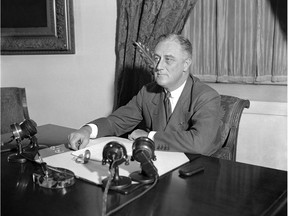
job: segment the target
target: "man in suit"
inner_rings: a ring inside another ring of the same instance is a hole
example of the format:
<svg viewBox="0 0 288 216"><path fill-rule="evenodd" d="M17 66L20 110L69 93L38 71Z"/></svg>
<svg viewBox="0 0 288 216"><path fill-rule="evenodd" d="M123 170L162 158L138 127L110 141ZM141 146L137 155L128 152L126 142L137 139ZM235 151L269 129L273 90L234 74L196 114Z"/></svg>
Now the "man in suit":
<svg viewBox="0 0 288 216"><path fill-rule="evenodd" d="M133 131L128 138L132 140L142 136L147 136L154 141L156 150L175 151L189 153L198 153L206 155L212 155L220 146L215 142L220 120L219 114L220 110L220 97L218 93L195 77L189 74L188 68L191 64L192 52L192 46L189 40L180 35L175 34L171 34L160 39L154 51L155 55L156 66L154 71L155 81L146 85L127 104L119 108L107 117L97 119L84 126L75 132L69 135L68 139L72 149L84 148L88 143L90 138L96 138L106 136L118 136ZM145 129L135 129L143 119L145 123ZM169 95L169 99L165 99L166 95Z"/></svg>

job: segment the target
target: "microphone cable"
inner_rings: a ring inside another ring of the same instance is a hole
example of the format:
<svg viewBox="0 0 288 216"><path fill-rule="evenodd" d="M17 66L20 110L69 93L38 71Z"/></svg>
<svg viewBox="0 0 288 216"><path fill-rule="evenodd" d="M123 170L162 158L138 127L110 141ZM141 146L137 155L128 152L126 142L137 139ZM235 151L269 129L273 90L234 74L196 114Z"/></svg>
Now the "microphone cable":
<svg viewBox="0 0 288 216"><path fill-rule="evenodd" d="M114 172L113 167L115 163L118 160L114 161L114 159L111 165L110 174L108 178L107 184L106 184L103 196L102 209L102 216L105 216L106 215L107 203L108 194L109 188L113 178L114 174ZM114 158L114 155L113 156Z"/></svg>
<svg viewBox="0 0 288 216"><path fill-rule="evenodd" d="M14 136L11 136L9 141L3 142L1 142L1 146L4 146L10 143L14 140Z"/></svg>
<svg viewBox="0 0 288 216"><path fill-rule="evenodd" d="M118 211L128 205L136 200L141 197L153 188L154 188L157 183L159 179L159 175L156 175L153 184L144 191L139 194L133 198L131 199L119 206L114 209L113 209L106 214L105 216L109 216L114 213ZM103 214L102 216L104 216Z"/></svg>
<svg viewBox="0 0 288 216"><path fill-rule="evenodd" d="M1 140L1 153L7 152L12 150L17 148L13 147L15 148L2 149L2 147L4 147L8 144L12 142L14 139L14 138L15 137L11 136L9 141L3 142Z"/></svg>

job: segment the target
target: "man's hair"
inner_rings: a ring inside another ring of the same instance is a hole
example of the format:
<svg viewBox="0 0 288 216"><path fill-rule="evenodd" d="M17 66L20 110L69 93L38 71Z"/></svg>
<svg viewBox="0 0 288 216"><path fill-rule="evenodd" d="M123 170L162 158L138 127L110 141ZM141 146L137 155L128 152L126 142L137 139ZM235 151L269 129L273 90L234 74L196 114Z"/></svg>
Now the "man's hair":
<svg viewBox="0 0 288 216"><path fill-rule="evenodd" d="M186 38L183 36L179 34L171 33L172 34L164 35L160 36L160 37L157 44L164 41L176 41L180 44L184 51L188 54L189 58L193 59L192 58L192 45L190 41Z"/></svg>

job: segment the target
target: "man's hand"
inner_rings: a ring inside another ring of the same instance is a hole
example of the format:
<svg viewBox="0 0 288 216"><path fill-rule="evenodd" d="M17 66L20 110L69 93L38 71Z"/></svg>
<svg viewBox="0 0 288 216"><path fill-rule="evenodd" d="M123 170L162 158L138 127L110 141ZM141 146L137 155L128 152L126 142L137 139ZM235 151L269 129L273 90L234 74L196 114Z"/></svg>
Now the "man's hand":
<svg viewBox="0 0 288 216"><path fill-rule="evenodd" d="M140 129L138 129L134 130L130 135L129 133L128 139L133 141L134 140L138 138L139 137L148 137L148 132L145 131Z"/></svg>
<svg viewBox="0 0 288 216"><path fill-rule="evenodd" d="M76 150L81 149L86 147L89 142L90 136L90 135L92 132L92 130L90 126L86 125L87 126L84 126L78 130L72 133L68 136L69 147L72 149Z"/></svg>

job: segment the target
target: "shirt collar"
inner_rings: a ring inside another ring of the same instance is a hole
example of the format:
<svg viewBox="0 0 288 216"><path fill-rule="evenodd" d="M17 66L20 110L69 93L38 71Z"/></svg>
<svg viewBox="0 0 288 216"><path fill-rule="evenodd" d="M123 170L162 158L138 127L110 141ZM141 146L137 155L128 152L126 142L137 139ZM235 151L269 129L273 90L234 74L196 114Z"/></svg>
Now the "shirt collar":
<svg viewBox="0 0 288 216"><path fill-rule="evenodd" d="M183 90L187 80L185 80L185 81L181 86L174 90L170 92L171 94L171 98L179 98Z"/></svg>

